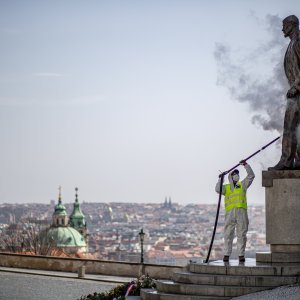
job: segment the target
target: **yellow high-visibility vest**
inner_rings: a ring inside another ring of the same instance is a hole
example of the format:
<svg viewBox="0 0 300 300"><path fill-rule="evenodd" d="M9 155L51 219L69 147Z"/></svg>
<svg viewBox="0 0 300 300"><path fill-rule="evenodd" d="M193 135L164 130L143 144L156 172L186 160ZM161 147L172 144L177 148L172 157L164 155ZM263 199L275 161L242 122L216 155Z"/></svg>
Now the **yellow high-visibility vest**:
<svg viewBox="0 0 300 300"><path fill-rule="evenodd" d="M242 208L247 209L247 204L246 191L243 189L242 184L243 183L239 182L237 184L239 187L233 189L233 191L231 191L230 186L230 184L226 184L225 187L225 211L227 212L231 210L233 208Z"/></svg>

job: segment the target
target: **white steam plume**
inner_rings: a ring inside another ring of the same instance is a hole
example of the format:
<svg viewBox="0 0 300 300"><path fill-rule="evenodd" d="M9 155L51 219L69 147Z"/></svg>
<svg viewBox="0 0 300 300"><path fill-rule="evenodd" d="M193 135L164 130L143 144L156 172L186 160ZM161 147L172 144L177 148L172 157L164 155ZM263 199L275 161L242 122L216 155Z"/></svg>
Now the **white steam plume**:
<svg viewBox="0 0 300 300"><path fill-rule="evenodd" d="M265 130L275 130L281 133L283 128L283 123L284 111L286 103L286 93L288 89L288 84L284 72L283 64L284 54L287 46L287 42L284 38L281 29L282 19L277 16L271 15L267 15L264 21L269 38L266 42L260 45L249 53L243 59L237 60L232 60L231 48L222 43L217 43L215 49L214 55L217 63L218 71L218 77L217 84L224 86L228 89L232 98L240 102L247 103L251 109L252 115L251 117L252 123L260 126ZM271 70L267 70L268 66L272 66Z"/></svg>

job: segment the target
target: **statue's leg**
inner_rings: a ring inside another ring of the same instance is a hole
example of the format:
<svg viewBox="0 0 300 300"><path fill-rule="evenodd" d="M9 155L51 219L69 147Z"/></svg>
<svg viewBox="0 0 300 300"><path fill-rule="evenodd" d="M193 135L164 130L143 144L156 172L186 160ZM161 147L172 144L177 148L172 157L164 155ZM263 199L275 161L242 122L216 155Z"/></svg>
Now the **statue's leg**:
<svg viewBox="0 0 300 300"><path fill-rule="evenodd" d="M294 169L300 170L300 97L298 97L298 122L296 127L295 136L297 145L296 150L294 165Z"/></svg>
<svg viewBox="0 0 300 300"><path fill-rule="evenodd" d="M298 103L299 99L292 99L288 100L284 120L284 128L282 142L282 155L280 160L278 164L268 170L284 170L293 169L294 160L297 148L296 131L299 119L299 114Z"/></svg>

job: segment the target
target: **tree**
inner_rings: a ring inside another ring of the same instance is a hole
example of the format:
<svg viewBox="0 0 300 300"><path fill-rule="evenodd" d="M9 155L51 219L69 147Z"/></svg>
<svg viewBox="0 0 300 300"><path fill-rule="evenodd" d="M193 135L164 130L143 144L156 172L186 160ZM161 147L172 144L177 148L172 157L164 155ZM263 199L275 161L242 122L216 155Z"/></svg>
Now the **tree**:
<svg viewBox="0 0 300 300"><path fill-rule="evenodd" d="M56 241L52 238L47 238L47 234L50 229L48 225L41 221L37 220L32 220L24 219L18 224L13 224L2 230L0 234L0 246L1 250L14 253L23 253L35 255L51 255L53 254L58 255L64 252L63 249L58 249L56 246Z"/></svg>

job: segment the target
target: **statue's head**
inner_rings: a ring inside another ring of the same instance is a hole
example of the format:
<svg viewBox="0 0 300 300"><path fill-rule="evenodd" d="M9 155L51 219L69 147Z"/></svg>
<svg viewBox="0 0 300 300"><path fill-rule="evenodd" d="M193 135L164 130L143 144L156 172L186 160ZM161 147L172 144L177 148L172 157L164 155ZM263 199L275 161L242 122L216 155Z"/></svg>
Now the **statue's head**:
<svg viewBox="0 0 300 300"><path fill-rule="evenodd" d="M291 36L295 31L299 31L299 20L295 15L291 15L287 17L283 20L283 27L282 31L283 31L285 37Z"/></svg>

